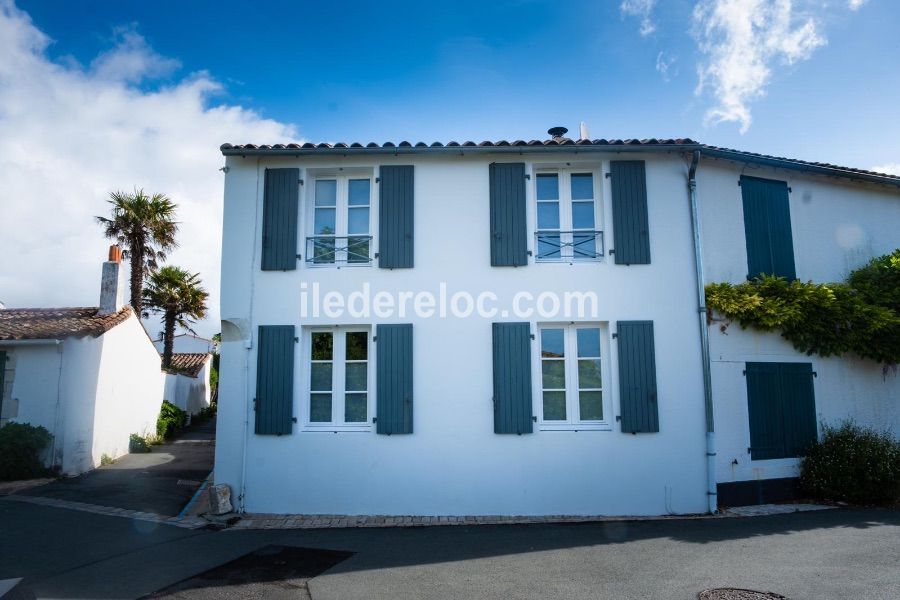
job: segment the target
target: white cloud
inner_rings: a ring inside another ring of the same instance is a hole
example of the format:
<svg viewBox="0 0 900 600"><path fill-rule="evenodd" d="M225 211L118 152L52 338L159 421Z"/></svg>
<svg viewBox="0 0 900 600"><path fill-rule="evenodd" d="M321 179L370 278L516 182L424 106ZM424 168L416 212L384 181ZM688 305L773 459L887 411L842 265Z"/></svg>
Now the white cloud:
<svg viewBox="0 0 900 600"><path fill-rule="evenodd" d="M851 10L855 11L862 7L862 6L868 2L868 0L848 0L848 6Z"/></svg>
<svg viewBox="0 0 900 600"><path fill-rule="evenodd" d="M656 0L623 0L620 5L620 10L623 15L640 18L640 27L639 31L641 36L647 36L651 34L656 30L656 26L651 17Z"/></svg>
<svg viewBox="0 0 900 600"><path fill-rule="evenodd" d="M220 85L206 73L191 73L151 92L138 89L134 84L173 74L178 62L156 54L132 28L116 32L116 45L96 58L87 69L71 61L63 65L49 60L45 52L51 41L11 1L0 0L0 219L0 298L9 306L50 306L97 305L101 266L108 244L93 216L107 213L106 200L109 190L142 187L148 192L165 192L179 205L180 245L169 261L198 272L211 293L209 319L197 330L208 335L218 331L221 229L222 175L217 169L225 162L217 147L224 141L291 141L297 137L294 128L237 106L209 104Z"/></svg>
<svg viewBox="0 0 900 600"><path fill-rule="evenodd" d="M875 172L898 176L900 176L900 163L885 163L887 164L878 165L873 167L872 166L870 170Z"/></svg>
<svg viewBox="0 0 900 600"><path fill-rule="evenodd" d="M655 67L657 71L665 82L669 82L672 78L677 76L679 72L676 65L677 61L677 57L672 56L664 51L660 51L657 56Z"/></svg>
<svg viewBox="0 0 900 600"><path fill-rule="evenodd" d="M700 0L693 11L693 32L704 59L698 66L699 83L697 89L698 94L709 88L718 103L706 113L707 123L738 122L742 133L746 132L752 120L749 104L762 97L770 80L773 65L780 63L789 65L809 58L815 49L827 43L813 17L798 16L794 0Z"/></svg>

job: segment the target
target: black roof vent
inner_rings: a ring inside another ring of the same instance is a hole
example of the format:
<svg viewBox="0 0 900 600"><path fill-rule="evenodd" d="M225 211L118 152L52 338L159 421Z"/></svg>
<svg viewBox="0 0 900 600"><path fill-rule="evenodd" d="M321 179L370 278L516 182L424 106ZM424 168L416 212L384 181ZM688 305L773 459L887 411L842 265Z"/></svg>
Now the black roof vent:
<svg viewBox="0 0 900 600"><path fill-rule="evenodd" d="M549 129L547 133L554 139L559 139L563 138L568 131L567 127L556 126L558 127L553 127Z"/></svg>

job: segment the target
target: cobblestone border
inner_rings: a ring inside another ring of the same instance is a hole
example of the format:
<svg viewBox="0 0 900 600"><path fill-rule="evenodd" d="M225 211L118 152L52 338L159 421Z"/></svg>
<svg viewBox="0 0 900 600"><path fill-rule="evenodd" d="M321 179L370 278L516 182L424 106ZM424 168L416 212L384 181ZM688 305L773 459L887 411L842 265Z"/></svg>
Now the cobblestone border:
<svg viewBox="0 0 900 600"><path fill-rule="evenodd" d="M228 529L238 530L255 529L301 529L346 528L415 527L446 526L581 523L639 521L691 520L725 518L725 514L714 515L698 514L662 516L626 516L620 517L598 516L568 516L564 515L548 516L372 516L314 515L260 514L246 513Z"/></svg>
<svg viewBox="0 0 900 600"><path fill-rule="evenodd" d="M152 513L35 496L8 495L0 499L126 518L190 529L198 529L211 525L234 530L369 528L494 525L588 523L654 521L701 520L729 518L742 518L829 509L835 506L809 504L765 505L726 510L715 515L702 514L652 516L574 516L570 515L532 516L387 516L309 515L246 513L242 516L235 513L204 518L194 515L172 517Z"/></svg>
<svg viewBox="0 0 900 600"><path fill-rule="evenodd" d="M122 517L159 524L168 525L188 529L197 529L209 525L206 520L194 516L180 517L173 517L152 513L64 500L35 496L12 495L2 497L2 500L21 502L44 506L74 510L109 516Z"/></svg>

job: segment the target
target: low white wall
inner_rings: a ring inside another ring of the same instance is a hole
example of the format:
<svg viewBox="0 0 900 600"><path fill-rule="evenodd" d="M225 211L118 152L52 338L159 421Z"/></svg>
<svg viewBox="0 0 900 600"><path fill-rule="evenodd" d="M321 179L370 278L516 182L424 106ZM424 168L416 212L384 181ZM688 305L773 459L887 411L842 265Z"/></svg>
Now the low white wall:
<svg viewBox="0 0 900 600"><path fill-rule="evenodd" d="M128 453L129 438L132 433L143 434L154 433L162 401L165 374L161 371L160 358L137 318L133 317L106 333L102 338L102 353L94 417L94 432L92 448L92 458L94 466L98 465L103 454L116 458Z"/></svg>
<svg viewBox="0 0 900 600"><path fill-rule="evenodd" d="M746 362L796 362L811 363L817 376L813 379L817 422L822 423L833 425L847 419L854 419L858 424L891 430L900 436L900 376L891 370L885 373L879 364L850 357L844 358L809 356L798 352L777 333L765 333L741 329L738 323L732 323L723 334L716 326L711 327L711 360L718 448L717 475L719 483L798 476L799 458L751 461L748 451L750 440L746 378L743 374Z"/></svg>
<svg viewBox="0 0 900 600"><path fill-rule="evenodd" d="M99 456L95 458L93 454L93 442L95 434L95 415L98 380L103 342L103 338L84 337L80 339L70 338L63 341L63 366L60 387L61 408L63 416L60 427L60 437L61 447L57 444L57 457L56 464L60 465L63 473L69 475L76 475L91 469L99 464Z"/></svg>
<svg viewBox="0 0 900 600"><path fill-rule="evenodd" d="M165 389L163 398L189 414L193 415L210 405L210 389L209 380L211 359L210 358L195 378L181 374L169 373L165 374Z"/></svg>

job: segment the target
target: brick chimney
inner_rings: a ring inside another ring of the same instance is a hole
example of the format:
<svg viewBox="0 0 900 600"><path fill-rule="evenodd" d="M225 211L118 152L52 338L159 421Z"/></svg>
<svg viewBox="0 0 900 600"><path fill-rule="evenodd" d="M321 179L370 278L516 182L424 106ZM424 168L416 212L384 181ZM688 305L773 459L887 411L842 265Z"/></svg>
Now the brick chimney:
<svg viewBox="0 0 900 600"><path fill-rule="evenodd" d="M109 249L108 260L102 266L101 288L98 315L106 315L118 312L124 305L124 279L122 275L122 251L118 245L112 245Z"/></svg>

